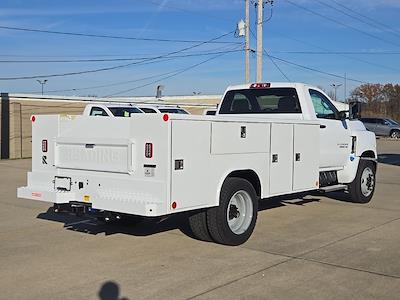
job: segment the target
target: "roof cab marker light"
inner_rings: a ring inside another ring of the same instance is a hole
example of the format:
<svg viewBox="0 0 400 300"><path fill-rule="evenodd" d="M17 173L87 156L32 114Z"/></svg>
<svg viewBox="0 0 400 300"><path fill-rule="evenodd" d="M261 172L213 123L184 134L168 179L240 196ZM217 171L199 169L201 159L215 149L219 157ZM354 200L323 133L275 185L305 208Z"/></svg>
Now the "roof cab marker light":
<svg viewBox="0 0 400 300"><path fill-rule="evenodd" d="M271 87L271 83L254 83L250 85L250 88L253 89L258 89L269 88Z"/></svg>

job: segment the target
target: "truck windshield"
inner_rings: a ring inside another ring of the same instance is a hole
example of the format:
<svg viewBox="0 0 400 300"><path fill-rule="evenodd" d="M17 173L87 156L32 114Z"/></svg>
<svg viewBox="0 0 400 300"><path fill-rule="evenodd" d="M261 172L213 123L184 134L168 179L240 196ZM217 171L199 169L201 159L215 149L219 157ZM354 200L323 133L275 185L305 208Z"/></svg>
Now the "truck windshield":
<svg viewBox="0 0 400 300"><path fill-rule="evenodd" d="M254 89L232 90L227 92L222 102L219 114L266 114L291 113L289 114L297 113L301 113L301 109L296 89L292 88L270 88L266 89Z"/></svg>
<svg viewBox="0 0 400 300"><path fill-rule="evenodd" d="M142 111L137 108L133 107L109 107L109 109L115 117L131 117L129 116L133 113L143 113Z"/></svg>

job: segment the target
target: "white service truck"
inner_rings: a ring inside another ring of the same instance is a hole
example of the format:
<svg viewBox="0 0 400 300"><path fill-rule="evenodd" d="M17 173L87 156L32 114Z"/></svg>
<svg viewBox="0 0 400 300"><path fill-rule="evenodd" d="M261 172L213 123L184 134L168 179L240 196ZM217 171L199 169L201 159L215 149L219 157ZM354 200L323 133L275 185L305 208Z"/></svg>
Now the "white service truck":
<svg viewBox="0 0 400 300"><path fill-rule="evenodd" d="M375 134L366 130L360 121L346 118L346 112L339 112L325 93L317 88L298 83L255 83L230 87L226 90L215 116L203 116L172 114L136 114L134 118L96 118L85 116L40 115L32 117L33 136L32 145L32 172L28 172L28 185L18 189L18 197L51 202L57 207L63 205L86 208L115 215L122 214L149 217L158 217L180 212L187 212L192 231L200 239L231 245L239 245L249 238L256 224L259 200L276 196L322 189L329 190L344 189L355 202L365 203L370 201L374 193L377 159Z"/></svg>

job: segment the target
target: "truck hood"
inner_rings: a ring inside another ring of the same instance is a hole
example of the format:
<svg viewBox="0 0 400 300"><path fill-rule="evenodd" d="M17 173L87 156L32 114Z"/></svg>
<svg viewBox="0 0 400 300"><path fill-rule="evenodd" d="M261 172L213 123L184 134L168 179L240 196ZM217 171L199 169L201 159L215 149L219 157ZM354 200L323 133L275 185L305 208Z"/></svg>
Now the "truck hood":
<svg viewBox="0 0 400 300"><path fill-rule="evenodd" d="M361 121L357 120L346 120L346 123L351 131L366 131L366 129L364 125Z"/></svg>

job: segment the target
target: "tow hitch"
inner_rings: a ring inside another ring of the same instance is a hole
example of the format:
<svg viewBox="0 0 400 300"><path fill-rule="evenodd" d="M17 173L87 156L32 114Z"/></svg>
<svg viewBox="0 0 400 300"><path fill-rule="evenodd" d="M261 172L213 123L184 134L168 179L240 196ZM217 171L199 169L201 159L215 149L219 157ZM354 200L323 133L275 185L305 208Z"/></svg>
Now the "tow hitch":
<svg viewBox="0 0 400 300"><path fill-rule="evenodd" d="M58 204L54 204L53 208L55 213L59 213L64 212L76 214L78 216L80 216L90 212L94 211L92 208L90 203L72 202L68 203Z"/></svg>

